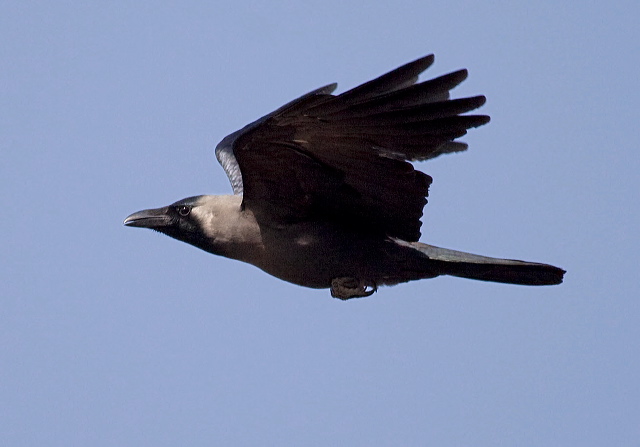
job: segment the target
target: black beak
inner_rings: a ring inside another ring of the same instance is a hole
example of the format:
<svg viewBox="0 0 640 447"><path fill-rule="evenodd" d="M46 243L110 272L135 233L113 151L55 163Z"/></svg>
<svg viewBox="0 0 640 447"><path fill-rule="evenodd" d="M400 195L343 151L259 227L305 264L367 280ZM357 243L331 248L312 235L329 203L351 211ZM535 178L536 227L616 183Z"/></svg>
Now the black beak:
<svg viewBox="0 0 640 447"><path fill-rule="evenodd" d="M124 221L125 226L155 229L159 229L171 226L172 220L168 213L168 207L145 210L134 213L127 217Z"/></svg>

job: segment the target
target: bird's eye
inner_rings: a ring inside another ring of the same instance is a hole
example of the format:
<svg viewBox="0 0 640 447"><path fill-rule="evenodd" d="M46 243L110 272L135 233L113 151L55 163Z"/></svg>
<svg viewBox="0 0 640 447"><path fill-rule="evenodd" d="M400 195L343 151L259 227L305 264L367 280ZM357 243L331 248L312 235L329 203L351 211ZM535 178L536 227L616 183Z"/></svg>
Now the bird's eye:
<svg viewBox="0 0 640 447"><path fill-rule="evenodd" d="M188 216L191 210L191 207L186 205L180 205L182 206L177 206L176 209L177 213L181 216L184 217Z"/></svg>

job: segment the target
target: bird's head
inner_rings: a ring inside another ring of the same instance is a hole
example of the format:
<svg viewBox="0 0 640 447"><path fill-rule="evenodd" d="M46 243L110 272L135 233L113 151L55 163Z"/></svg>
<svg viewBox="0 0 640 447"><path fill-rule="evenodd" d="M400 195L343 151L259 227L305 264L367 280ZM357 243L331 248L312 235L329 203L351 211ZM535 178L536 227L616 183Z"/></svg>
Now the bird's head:
<svg viewBox="0 0 640 447"><path fill-rule="evenodd" d="M124 220L124 226L147 228L163 233L171 237L190 244L209 252L217 254L223 254L224 246L231 241L241 239L243 234L235 234L242 231L244 219L240 218L242 195L224 196L203 195L183 199L165 207L140 211L132 214Z"/></svg>
<svg viewBox="0 0 640 447"><path fill-rule="evenodd" d="M124 225L132 227L148 228L165 234L169 236L187 243L201 247L205 241L203 226L206 203L205 196L195 196L178 201L168 206L154 209L149 209L133 213L124 220Z"/></svg>

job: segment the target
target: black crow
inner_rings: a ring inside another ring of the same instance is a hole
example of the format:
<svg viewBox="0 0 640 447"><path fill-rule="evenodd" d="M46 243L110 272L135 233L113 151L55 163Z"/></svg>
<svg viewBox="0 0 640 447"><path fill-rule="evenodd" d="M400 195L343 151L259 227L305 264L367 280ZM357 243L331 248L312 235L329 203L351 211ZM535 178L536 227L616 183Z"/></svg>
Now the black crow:
<svg viewBox="0 0 640 447"><path fill-rule="evenodd" d="M468 145L458 141L469 129L489 123L489 116L465 114L485 104L484 95L451 100L448 92L468 76L464 69L417 84L418 76L434 62L432 54L401 67L339 95L332 95L337 84L331 84L308 93L224 138L216 147L216 156L230 179L234 195L204 195L184 199L166 207L136 212L125 219L124 225L153 229L212 253L252 264L280 279L310 288L330 288L332 296L342 299L369 296L380 286L445 275L522 285L549 285L562 283L564 270L547 264L493 258L440 248L419 242L422 214L432 177L414 169L410 162L430 159L445 153L464 151Z"/></svg>

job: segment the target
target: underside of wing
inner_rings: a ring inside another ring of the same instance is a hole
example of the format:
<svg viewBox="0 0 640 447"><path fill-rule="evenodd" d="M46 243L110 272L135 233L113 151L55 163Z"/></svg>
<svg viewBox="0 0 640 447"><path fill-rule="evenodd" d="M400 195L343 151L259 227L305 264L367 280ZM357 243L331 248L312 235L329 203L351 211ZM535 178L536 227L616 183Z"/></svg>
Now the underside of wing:
<svg viewBox="0 0 640 447"><path fill-rule="evenodd" d="M466 69L416 84L419 74L433 63L433 56L426 56L337 96L330 95L333 85L314 91L284 106L234 135L227 143L241 172L244 192L244 205L255 211L263 220L290 221L309 219L328 219L347 225L354 225L408 241L416 241L420 236L420 220L431 180L427 175L415 170L408 161L425 160L442 154L466 149L466 144L454 140L466 134L467 129L488 123L489 117L481 115L461 115L481 106L486 101L483 96L450 100L449 91L467 77Z"/></svg>

